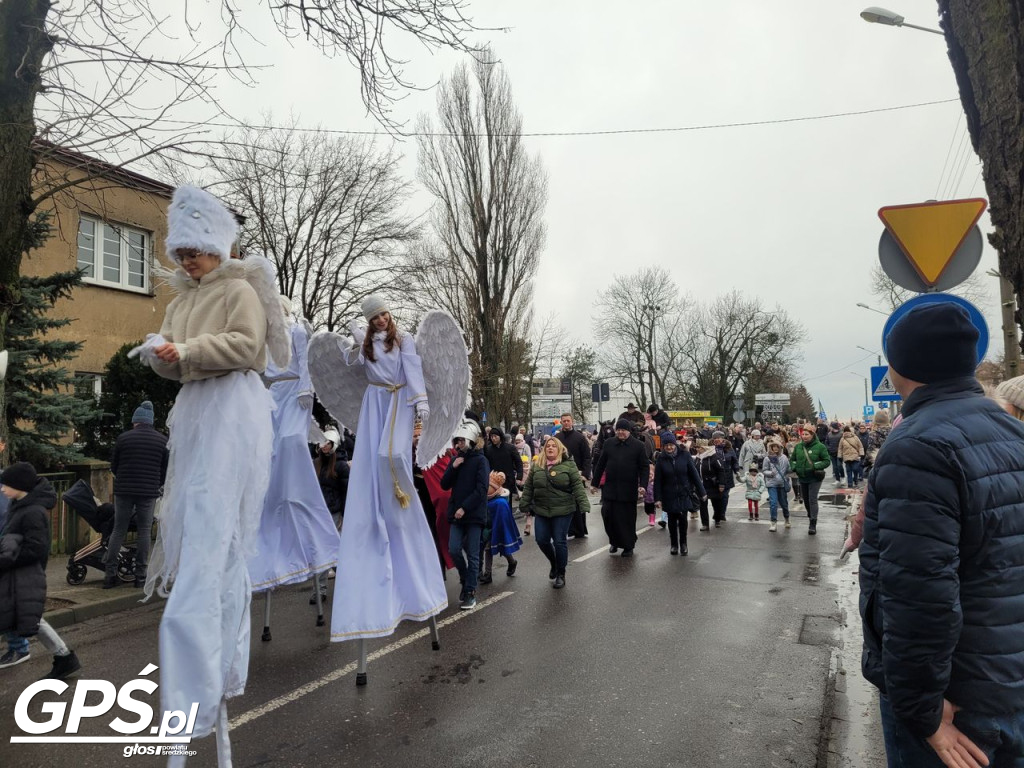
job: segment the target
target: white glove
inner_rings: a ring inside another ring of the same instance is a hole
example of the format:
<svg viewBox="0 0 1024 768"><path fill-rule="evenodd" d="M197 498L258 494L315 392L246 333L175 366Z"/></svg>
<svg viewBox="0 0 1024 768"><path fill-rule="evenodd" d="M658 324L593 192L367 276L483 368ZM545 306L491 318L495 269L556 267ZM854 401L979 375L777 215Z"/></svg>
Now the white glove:
<svg viewBox="0 0 1024 768"><path fill-rule="evenodd" d="M126 354L129 359L139 357L140 361L148 365L158 359L154 350L155 348L167 343L166 339L159 334L147 334L145 341L140 345L135 347Z"/></svg>
<svg viewBox="0 0 1024 768"><path fill-rule="evenodd" d="M429 416L430 410L428 403L425 400L416 404L415 408L416 412L416 416L421 422L425 422Z"/></svg>
<svg viewBox="0 0 1024 768"><path fill-rule="evenodd" d="M314 395L307 393L303 393L298 396L297 399L299 406L303 409L308 411L312 409L314 402Z"/></svg>

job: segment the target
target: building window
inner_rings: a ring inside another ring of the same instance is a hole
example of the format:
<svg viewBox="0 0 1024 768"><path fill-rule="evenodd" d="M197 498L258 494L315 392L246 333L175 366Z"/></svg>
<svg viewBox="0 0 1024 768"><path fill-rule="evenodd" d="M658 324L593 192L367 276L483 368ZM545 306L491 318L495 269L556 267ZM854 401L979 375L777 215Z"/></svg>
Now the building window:
<svg viewBox="0 0 1024 768"><path fill-rule="evenodd" d="M98 403L103 392L103 378L102 374L75 371L74 375L76 379L75 394L81 399L92 398Z"/></svg>
<svg viewBox="0 0 1024 768"><path fill-rule="evenodd" d="M77 267L82 270L85 282L139 292L149 292L152 237L150 233L123 225L111 223L83 215L79 219L77 250Z"/></svg>

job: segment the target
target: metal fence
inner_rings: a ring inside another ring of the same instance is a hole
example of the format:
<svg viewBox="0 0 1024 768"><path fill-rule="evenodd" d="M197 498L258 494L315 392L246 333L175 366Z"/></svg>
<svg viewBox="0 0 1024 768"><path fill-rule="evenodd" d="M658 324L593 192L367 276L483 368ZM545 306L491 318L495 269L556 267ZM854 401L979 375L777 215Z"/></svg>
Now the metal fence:
<svg viewBox="0 0 1024 768"><path fill-rule="evenodd" d="M49 480L57 494L57 504L50 512L51 548L51 555L58 554L65 554L78 548L79 532L79 518L76 512L63 503L63 494L76 482L77 476L72 472L42 474L41 476Z"/></svg>

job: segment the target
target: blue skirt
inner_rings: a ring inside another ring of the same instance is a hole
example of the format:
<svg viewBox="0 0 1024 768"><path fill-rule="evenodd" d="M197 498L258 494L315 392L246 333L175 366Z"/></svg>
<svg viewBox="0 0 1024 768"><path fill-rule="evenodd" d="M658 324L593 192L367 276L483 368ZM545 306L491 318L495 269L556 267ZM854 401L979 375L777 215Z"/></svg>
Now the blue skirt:
<svg viewBox="0 0 1024 768"><path fill-rule="evenodd" d="M490 551L492 555L501 555L508 556L519 550L522 545L522 540L507 497L497 497L488 501L488 508L491 520Z"/></svg>

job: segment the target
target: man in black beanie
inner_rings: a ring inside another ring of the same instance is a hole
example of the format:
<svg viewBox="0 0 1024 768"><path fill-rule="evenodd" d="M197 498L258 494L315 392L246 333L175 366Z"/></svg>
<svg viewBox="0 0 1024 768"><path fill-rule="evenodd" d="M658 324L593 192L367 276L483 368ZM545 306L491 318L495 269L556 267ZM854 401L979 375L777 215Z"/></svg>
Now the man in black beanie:
<svg viewBox="0 0 1024 768"><path fill-rule="evenodd" d="M162 494L167 472L169 455L166 436L154 429L154 411L152 403L146 400L133 413L131 429L118 436L111 460L111 471L115 475L114 484L115 519L114 528L109 538L105 562L104 589L114 588L120 583L117 571L120 549L132 519L136 520L137 538L134 587L139 588L144 586L147 575L149 551L156 499Z"/></svg>
<svg viewBox="0 0 1024 768"><path fill-rule="evenodd" d="M864 631L863 674L879 688L883 731L891 765L943 765L1016 765L1024 751L1024 546L1024 426L986 397L976 378L978 332L961 306L948 302L917 307L895 323L885 343L893 385L904 399L903 420L879 451L868 484L860 559L860 610Z"/></svg>
<svg viewBox="0 0 1024 768"><path fill-rule="evenodd" d="M610 544L610 553L614 554L621 548L623 557L632 556L637 538L636 531L637 503L645 494L651 466L642 443L631 435L632 422L620 417L615 426L615 439L610 438L605 441L597 464L594 468L592 486L602 490L601 503L602 518Z"/></svg>

